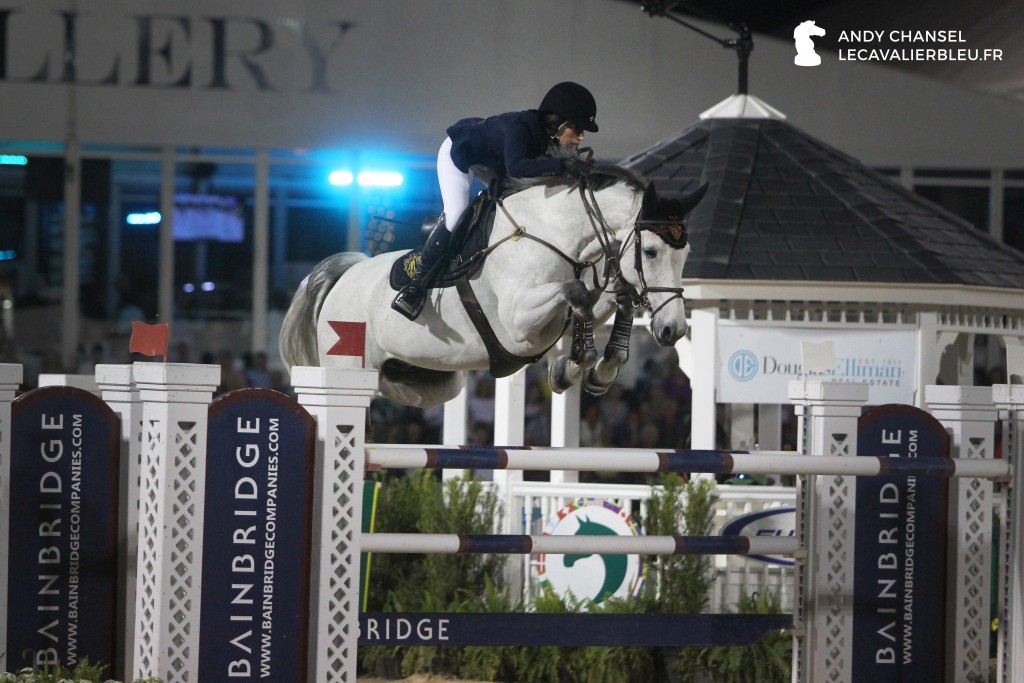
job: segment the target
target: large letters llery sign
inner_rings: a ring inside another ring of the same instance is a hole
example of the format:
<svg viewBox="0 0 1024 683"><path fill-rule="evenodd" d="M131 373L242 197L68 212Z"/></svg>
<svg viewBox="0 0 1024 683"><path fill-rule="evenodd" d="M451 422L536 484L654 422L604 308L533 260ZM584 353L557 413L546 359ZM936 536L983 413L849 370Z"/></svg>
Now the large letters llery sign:
<svg viewBox="0 0 1024 683"><path fill-rule="evenodd" d="M219 398L210 406L200 629L201 635L199 681L270 681L281 683L306 680L309 611L315 421L297 402L278 392L261 389L241 389Z"/></svg>
<svg viewBox="0 0 1024 683"><path fill-rule="evenodd" d="M115 653L117 574L118 472L121 427L117 415L97 397L84 390L68 387L50 387L34 390L13 401L8 517L9 541L7 560L7 632L5 671L16 671L24 667L73 666L86 657L90 663L114 665Z"/></svg>
<svg viewBox="0 0 1024 683"><path fill-rule="evenodd" d="M856 480L856 507L853 633L855 640L852 659L854 679L880 683L904 681L943 681L944 667L946 532L948 480L938 477L881 477ZM949 435L936 419L920 409L904 405L884 405L865 414L858 421L858 455L898 458L948 458L950 443Z"/></svg>

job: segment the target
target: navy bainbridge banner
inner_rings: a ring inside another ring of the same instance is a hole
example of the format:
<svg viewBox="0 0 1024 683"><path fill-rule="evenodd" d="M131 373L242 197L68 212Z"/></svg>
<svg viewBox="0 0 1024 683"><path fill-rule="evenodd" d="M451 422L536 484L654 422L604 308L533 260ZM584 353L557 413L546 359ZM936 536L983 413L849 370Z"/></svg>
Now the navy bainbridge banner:
<svg viewBox="0 0 1024 683"><path fill-rule="evenodd" d="M267 681L283 683L306 680L310 587L315 422L308 412L287 395L264 389L241 389L221 396L211 404L208 442L200 630L199 681Z"/></svg>
<svg viewBox="0 0 1024 683"><path fill-rule="evenodd" d="M939 681L944 679L944 654L948 480L937 477L861 477L856 483L856 510L852 680L879 683L903 681ZM858 423L858 455L900 458L948 458L950 445L949 434L933 416L917 408L903 405L884 405L862 415Z"/></svg>
<svg viewBox="0 0 1024 683"><path fill-rule="evenodd" d="M8 567L7 648L2 670L17 671L24 667L73 667L84 658L95 664L115 665L118 528L120 425L118 416L102 400L87 391L70 387L47 387L28 392L12 403L10 498L10 529Z"/></svg>

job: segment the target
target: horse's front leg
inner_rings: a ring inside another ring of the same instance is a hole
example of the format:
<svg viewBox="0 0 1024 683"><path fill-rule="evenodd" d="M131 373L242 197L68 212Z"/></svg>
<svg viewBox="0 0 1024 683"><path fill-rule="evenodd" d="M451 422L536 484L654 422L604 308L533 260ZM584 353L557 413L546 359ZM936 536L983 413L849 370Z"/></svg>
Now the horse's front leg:
<svg viewBox="0 0 1024 683"><path fill-rule="evenodd" d="M597 356L594 341L592 321L584 321L574 316L573 321L573 336L570 354L561 356L552 361L548 369L549 386L554 393L561 393L580 381L586 371L595 363Z"/></svg>
<svg viewBox="0 0 1024 683"><path fill-rule="evenodd" d="M499 311L502 318L510 323L508 328L516 343L528 343L536 340L537 336L557 318L559 324L563 324L567 304L575 315L579 315L576 306L583 306L586 314L585 319L591 319L593 312L592 296L584 284L576 279L566 282L559 282L513 287L511 292L499 294Z"/></svg>
<svg viewBox="0 0 1024 683"><path fill-rule="evenodd" d="M583 381L585 390L594 395L602 395L608 390L617 377L620 369L628 360L629 354L629 345L633 319L631 310L628 305L617 308L611 334L603 355L585 374Z"/></svg>

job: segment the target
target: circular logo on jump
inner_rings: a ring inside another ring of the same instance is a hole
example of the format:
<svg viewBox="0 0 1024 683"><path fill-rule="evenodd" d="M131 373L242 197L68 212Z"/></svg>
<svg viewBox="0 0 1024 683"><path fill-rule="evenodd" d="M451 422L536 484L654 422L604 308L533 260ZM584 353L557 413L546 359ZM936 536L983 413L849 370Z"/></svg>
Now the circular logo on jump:
<svg viewBox="0 0 1024 683"><path fill-rule="evenodd" d="M567 555L539 554L535 567L542 589L555 591L558 595L597 604L611 596L618 597L637 596L644 583L647 567L638 555L614 555L580 554ZM642 530L630 514L617 505L604 499L579 498L562 507L549 522L543 533L553 535L605 535L642 536Z"/></svg>
<svg viewBox="0 0 1024 683"><path fill-rule="evenodd" d="M733 353L730 357L728 363L728 370L733 379L740 382L745 382L751 380L757 375L758 369L758 361L756 356L753 352L743 349Z"/></svg>

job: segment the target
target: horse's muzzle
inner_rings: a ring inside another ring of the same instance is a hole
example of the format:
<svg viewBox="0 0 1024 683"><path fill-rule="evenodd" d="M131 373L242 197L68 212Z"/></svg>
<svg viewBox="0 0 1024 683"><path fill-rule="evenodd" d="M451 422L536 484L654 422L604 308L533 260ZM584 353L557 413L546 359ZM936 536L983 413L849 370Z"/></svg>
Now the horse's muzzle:
<svg viewBox="0 0 1024 683"><path fill-rule="evenodd" d="M652 320L652 333L659 345L664 347L673 346L681 337L685 335L687 326L684 321L681 325L671 324L655 324Z"/></svg>

